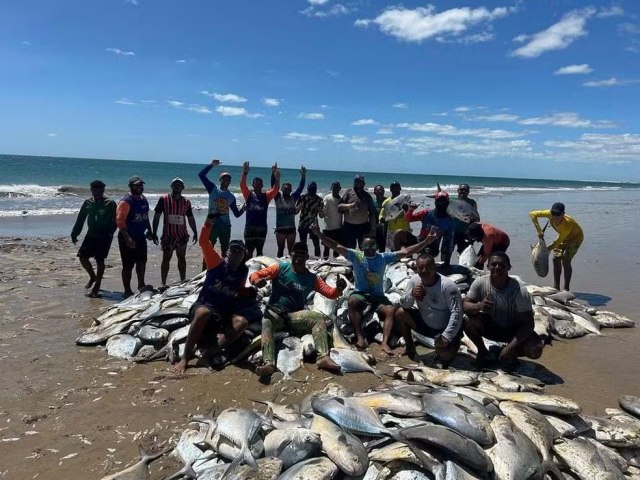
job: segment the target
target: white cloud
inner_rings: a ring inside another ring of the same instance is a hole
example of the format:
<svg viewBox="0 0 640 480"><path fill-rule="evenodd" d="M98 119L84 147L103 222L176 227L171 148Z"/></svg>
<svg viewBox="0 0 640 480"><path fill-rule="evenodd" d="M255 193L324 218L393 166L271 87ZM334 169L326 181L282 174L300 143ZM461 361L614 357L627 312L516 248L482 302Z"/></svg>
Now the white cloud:
<svg viewBox="0 0 640 480"><path fill-rule="evenodd" d="M517 121L520 117L516 115L510 114L492 114L494 115L479 116L472 118L475 120L496 121L505 122L512 122Z"/></svg>
<svg viewBox="0 0 640 480"><path fill-rule="evenodd" d="M536 125L547 125L574 128L612 128L616 127L615 123L609 120L601 120L595 121L582 118L575 112L558 112L546 116L530 117L523 117L513 114L505 113L480 116L475 116L470 120L483 121L512 122L527 126Z"/></svg>
<svg viewBox="0 0 640 480"><path fill-rule="evenodd" d="M244 108L239 107L221 106L217 106L215 111L223 116L240 116L250 118L258 118L263 116L262 114L254 113L250 113Z"/></svg>
<svg viewBox="0 0 640 480"><path fill-rule="evenodd" d="M471 107L463 106L459 106L461 107L457 107L453 110L456 112L467 112L472 110L472 108Z"/></svg>
<svg viewBox="0 0 640 480"><path fill-rule="evenodd" d="M350 137L343 134L334 134L329 137L336 143L345 143L356 144L361 145L367 143L367 137L361 136L352 136Z"/></svg>
<svg viewBox="0 0 640 480"><path fill-rule="evenodd" d="M484 128L476 129L460 129L451 125L434 123L401 123L394 125L399 128L406 128L412 131L416 131L432 133L445 136L467 136L491 139L505 139L522 137L527 135L527 132L516 132L504 130L493 130Z"/></svg>
<svg viewBox="0 0 640 480"><path fill-rule="evenodd" d="M532 58L537 57L548 51L565 49L577 39L587 34L586 27L586 21L597 12L592 6L584 9L572 11L564 15L562 19L545 30L532 35L530 41L521 47L512 52L512 56L524 58ZM520 41L524 38L520 35L513 40Z"/></svg>
<svg viewBox="0 0 640 480"><path fill-rule="evenodd" d="M307 0L309 4L318 6L326 4L330 0Z"/></svg>
<svg viewBox="0 0 640 480"><path fill-rule="evenodd" d="M615 77L610 77L612 78L602 80L592 81L587 81L583 83L583 86L588 87L604 87L619 86L624 85L624 82Z"/></svg>
<svg viewBox="0 0 640 480"><path fill-rule="evenodd" d="M351 125L356 126L372 125L376 125L379 123L378 122L374 120L369 118L370 119L359 119L351 123Z"/></svg>
<svg viewBox="0 0 640 480"><path fill-rule="evenodd" d="M125 0L125 3L132 4L130 5L138 6L139 4L138 0Z"/></svg>
<svg viewBox="0 0 640 480"><path fill-rule="evenodd" d="M408 104L407 103L399 102L398 103L394 103L392 106L395 108L401 109L405 109L408 108Z"/></svg>
<svg viewBox="0 0 640 480"><path fill-rule="evenodd" d="M399 146L403 143L400 140L396 139L379 139L373 141L374 144L388 146L392 147L395 146Z"/></svg>
<svg viewBox="0 0 640 480"><path fill-rule="evenodd" d="M175 60L175 64L176 63L182 64L187 63L187 60L185 59L179 59Z"/></svg>
<svg viewBox="0 0 640 480"><path fill-rule="evenodd" d="M189 104L179 101L171 100L166 103L174 108L191 112L201 114L211 114L213 113L211 109L205 106L200 105L196 104Z"/></svg>
<svg viewBox="0 0 640 480"><path fill-rule="evenodd" d="M573 64L560 68L554 72L554 75L563 75L584 74L588 74L594 71L588 64Z"/></svg>
<svg viewBox="0 0 640 480"><path fill-rule="evenodd" d="M326 139L324 136L320 135L300 133L298 132L290 132L286 134L285 133L284 138L292 140L311 141L318 141Z"/></svg>
<svg viewBox="0 0 640 480"><path fill-rule="evenodd" d="M624 11L621 7L617 6L613 6L609 8L601 8L599 12L598 12L596 16L600 18L606 18L611 17L620 16L624 15Z"/></svg>
<svg viewBox="0 0 640 480"><path fill-rule="evenodd" d="M345 15L351 12L351 10L342 4L336 4L326 9L318 8L323 6L326 2L319 3L313 3L305 9L298 12L309 17L324 18L332 16L336 16Z"/></svg>
<svg viewBox="0 0 640 480"><path fill-rule="evenodd" d="M114 103L125 105L136 105L136 102L126 98L121 98L119 99L114 101Z"/></svg>
<svg viewBox="0 0 640 480"><path fill-rule="evenodd" d="M263 100L263 104L270 107L275 107L280 106L281 102L281 99L273 98L264 98Z"/></svg>
<svg viewBox="0 0 640 480"><path fill-rule="evenodd" d="M312 120L323 120L326 116L322 113L300 113L297 117L301 119Z"/></svg>
<svg viewBox="0 0 640 480"><path fill-rule="evenodd" d="M378 129L376 133L380 135L390 135L394 133L394 132L391 128L387 128L386 127Z"/></svg>
<svg viewBox="0 0 640 480"><path fill-rule="evenodd" d="M577 141L550 141L544 142L545 146L557 149L563 152L565 158L577 161L613 162L624 161L633 161L637 162L640 158L640 134L624 133L626 134L582 134Z"/></svg>
<svg viewBox="0 0 640 480"><path fill-rule="evenodd" d="M54 138L52 137L56 137L59 135L56 133L47 133L46 135L49 137Z"/></svg>
<svg viewBox="0 0 640 480"><path fill-rule="evenodd" d="M247 101L247 99L241 96L234 94L227 94L211 93L206 90L202 90L200 93L206 96L213 98L217 101L221 102L238 103L243 103Z"/></svg>
<svg viewBox="0 0 640 480"><path fill-rule="evenodd" d="M374 19L357 19L354 25L364 27L374 24L378 26L383 33L408 42L420 42L432 38L442 40L463 35L471 28L481 24L490 25L493 21L506 16L515 9L502 7L491 10L481 7L473 9L468 7L454 8L436 13L436 7L431 4L426 7L418 7L412 10L401 6L390 7Z"/></svg>
<svg viewBox="0 0 640 480"><path fill-rule="evenodd" d="M105 50L108 52L113 53L119 56L135 56L135 53L132 51L124 51L120 49L116 48L106 48Z"/></svg>

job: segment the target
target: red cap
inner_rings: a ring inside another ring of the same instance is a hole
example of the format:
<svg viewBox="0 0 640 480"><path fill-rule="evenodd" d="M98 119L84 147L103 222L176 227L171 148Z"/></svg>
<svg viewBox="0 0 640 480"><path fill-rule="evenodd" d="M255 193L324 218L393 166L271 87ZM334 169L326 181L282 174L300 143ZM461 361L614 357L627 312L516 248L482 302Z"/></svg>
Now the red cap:
<svg viewBox="0 0 640 480"><path fill-rule="evenodd" d="M439 191L441 192L437 192L434 197L436 200L442 198L449 200L449 196L448 192L444 191Z"/></svg>
<svg viewBox="0 0 640 480"><path fill-rule="evenodd" d="M231 177L231 174L227 172L221 172L219 176L219 179L221 179L225 176L227 176Z"/></svg>

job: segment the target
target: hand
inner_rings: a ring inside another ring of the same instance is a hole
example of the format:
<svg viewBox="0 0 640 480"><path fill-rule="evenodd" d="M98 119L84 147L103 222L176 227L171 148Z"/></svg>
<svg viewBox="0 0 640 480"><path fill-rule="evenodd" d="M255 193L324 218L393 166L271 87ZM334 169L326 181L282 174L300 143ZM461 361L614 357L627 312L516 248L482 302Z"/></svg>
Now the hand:
<svg viewBox="0 0 640 480"><path fill-rule="evenodd" d="M128 248L135 249L136 247L136 243L133 239L129 234L125 234L125 241L127 245Z"/></svg>
<svg viewBox="0 0 640 480"><path fill-rule="evenodd" d="M150 238L156 246L157 245L159 244L159 243L157 234L153 233L150 233Z"/></svg>
<svg viewBox="0 0 640 480"><path fill-rule="evenodd" d="M276 179L277 180L281 179L280 178L280 171L277 165L277 161L272 167L272 173Z"/></svg>
<svg viewBox="0 0 640 480"><path fill-rule="evenodd" d="M412 211L416 209L417 209L418 205L416 203L412 202L408 205L408 209Z"/></svg>
<svg viewBox="0 0 640 480"><path fill-rule="evenodd" d="M243 175L245 175L249 173L250 167L249 161L245 161L243 164Z"/></svg>
<svg viewBox="0 0 640 480"><path fill-rule="evenodd" d="M444 335L440 334L435 339L435 347L438 348L446 348L449 344L450 342Z"/></svg>
<svg viewBox="0 0 640 480"><path fill-rule="evenodd" d="M303 165L301 165L300 172L302 176L306 175L306 171L307 171L305 166Z"/></svg>
<svg viewBox="0 0 640 480"><path fill-rule="evenodd" d="M213 159L211 162L211 166L214 167L220 165L222 162L218 159Z"/></svg>
<svg viewBox="0 0 640 480"><path fill-rule="evenodd" d="M317 224L314 223L309 227L311 232L318 237L320 237L321 232Z"/></svg>
<svg viewBox="0 0 640 480"><path fill-rule="evenodd" d="M428 231L430 232L424 237L423 241L426 241L426 244L430 244L437 240L439 238L440 234L437 233L432 231Z"/></svg>
<svg viewBox="0 0 640 480"><path fill-rule="evenodd" d="M345 279L340 276L339 276L337 280L336 281L336 288L342 292L346 289L347 285L347 283Z"/></svg>
<svg viewBox="0 0 640 480"><path fill-rule="evenodd" d="M75 245L75 243L76 245L78 240L77 236L71 236L72 243Z"/></svg>
<svg viewBox="0 0 640 480"><path fill-rule="evenodd" d="M412 288L411 293L411 294L415 299L419 301L423 301L426 295L426 292L423 285L421 284Z"/></svg>
<svg viewBox="0 0 640 480"><path fill-rule="evenodd" d="M259 279L259 280L255 282L251 282L253 286L254 286L257 288L261 288L265 286L266 286L267 282L265 279Z"/></svg>
<svg viewBox="0 0 640 480"><path fill-rule="evenodd" d="M480 303L481 307L479 311L487 313L490 312L492 308L494 303L493 302L489 296L486 296Z"/></svg>
<svg viewBox="0 0 640 480"><path fill-rule="evenodd" d="M194 245L198 243L198 238L197 233L194 233L193 237L192 244L194 244Z"/></svg>
<svg viewBox="0 0 640 480"><path fill-rule="evenodd" d="M510 344L506 346L505 346L500 353L499 358L500 361L508 362L512 362L516 359L516 355L515 348Z"/></svg>

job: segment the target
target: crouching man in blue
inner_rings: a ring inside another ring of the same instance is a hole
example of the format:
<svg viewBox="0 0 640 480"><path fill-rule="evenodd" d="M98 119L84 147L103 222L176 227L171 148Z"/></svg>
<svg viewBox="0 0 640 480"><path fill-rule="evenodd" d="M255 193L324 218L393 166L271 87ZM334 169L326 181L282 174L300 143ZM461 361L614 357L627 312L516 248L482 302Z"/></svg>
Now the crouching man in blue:
<svg viewBox="0 0 640 480"><path fill-rule="evenodd" d="M200 234L199 241L207 268L206 278L198 298L191 308L190 313L191 323L187 338L183 357L174 367L175 372L181 374L185 372L189 361L193 357L196 344L207 343L209 339L203 338L210 332L214 334L219 332L218 343L222 348L232 343L248 326L247 316L251 317L262 315L255 301L255 288L245 288L249 268L243 263L246 251L244 243L240 240L231 240L226 257L222 258L215 250L210 241L210 234L215 214L211 212L207 217Z"/></svg>
<svg viewBox="0 0 640 480"><path fill-rule="evenodd" d="M401 300L401 307L395 312L394 325L400 332L404 338L406 346L396 351L400 355L406 354L412 358L416 356L416 350L411 333L412 329L421 334L435 339L435 350L438 361L442 363L442 368L447 368L450 363L458 352L463 334L463 321L462 300L460 292L455 283L450 279L437 273L434 257L429 254L421 254L416 261L416 270L417 274L410 278L406 292Z"/></svg>
<svg viewBox="0 0 640 480"><path fill-rule="evenodd" d="M534 318L531 299L527 289L508 274L511 267L510 260L506 253L497 251L491 254L488 260L490 274L476 279L473 283L464 301L464 310L467 317L464 328L466 334L477 348L476 364L480 367L485 366L491 359L482 337L507 344L501 351L499 358L504 367L513 367L517 362L517 358L523 356L536 359L542 355L543 343L534 330Z"/></svg>

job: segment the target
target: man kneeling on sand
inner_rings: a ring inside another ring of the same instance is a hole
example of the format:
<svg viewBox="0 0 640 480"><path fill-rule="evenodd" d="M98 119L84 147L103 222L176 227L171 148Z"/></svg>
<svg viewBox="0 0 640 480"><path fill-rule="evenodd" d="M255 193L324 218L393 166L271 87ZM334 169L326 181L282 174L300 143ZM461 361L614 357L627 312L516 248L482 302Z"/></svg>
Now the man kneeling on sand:
<svg viewBox="0 0 640 480"><path fill-rule="evenodd" d="M507 344L500 353L499 360L506 367L513 367L517 362L517 357L525 356L534 359L541 357L544 345L540 338L534 331L534 318L530 296L526 288L507 274L511 267L510 260L505 252L493 252L487 261L490 274L476 279L473 283L464 301L464 311L468 318L465 322L464 331L477 348L476 362L478 366L484 366L490 361L489 354L482 337Z"/></svg>
<svg viewBox="0 0 640 480"><path fill-rule="evenodd" d="M307 269L306 261L309 257L306 243L296 242L293 247L290 262L277 263L253 273L250 277L250 283L258 288L264 286L267 280L272 280L272 290L262 322L262 345L263 365L255 369L258 375L272 375L276 370L276 355L273 335L276 331L287 330L291 335L299 336L312 333L318 357L316 364L318 368L337 372L341 369L329 356L329 349L325 315L319 312L305 310L307 296L313 291L331 299L339 298L346 287L346 281L341 278L337 280L336 287L329 286L319 277Z"/></svg>
<svg viewBox="0 0 640 480"><path fill-rule="evenodd" d="M259 308L254 300L256 289L244 287L248 274L248 267L244 264L245 246L241 240L231 240L225 259L220 257L209 240L215 214L210 213L202 227L199 242L207 267L207 271L204 284L197 300L190 309L191 323L186 341L184 353L180 361L174 367L175 373L184 373L191 358L193 358L195 346L202 343L210 343L206 337L218 333L218 344L221 349L232 343L248 326L247 316L253 317L256 312L251 311Z"/></svg>
<svg viewBox="0 0 640 480"><path fill-rule="evenodd" d="M416 270L417 274L410 278L406 292L401 300L401 306L394 315L394 326L398 328L405 340L406 347L396 352L401 355L406 354L414 359L416 352L411 332L413 330L421 334L435 339L435 350L438 361L442 363L442 368L447 368L459 350L461 340L463 333L463 323L462 300L460 292L455 283L450 279L437 273L434 257L429 254L421 254L416 261Z"/></svg>

